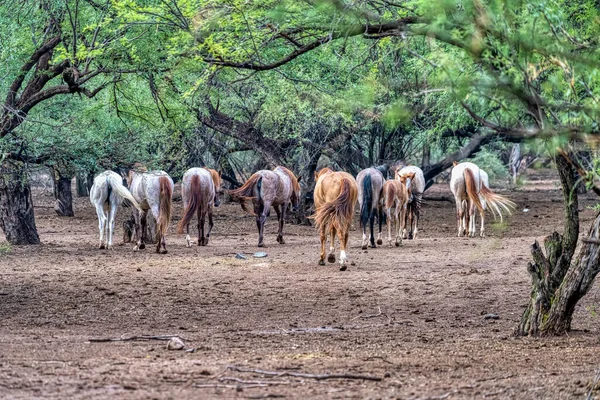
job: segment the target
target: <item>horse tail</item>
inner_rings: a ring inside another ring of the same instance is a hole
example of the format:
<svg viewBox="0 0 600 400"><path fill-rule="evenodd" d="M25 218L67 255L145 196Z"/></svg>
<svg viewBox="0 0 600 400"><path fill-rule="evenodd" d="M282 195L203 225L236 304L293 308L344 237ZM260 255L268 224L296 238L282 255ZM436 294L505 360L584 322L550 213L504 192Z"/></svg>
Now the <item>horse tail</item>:
<svg viewBox="0 0 600 400"><path fill-rule="evenodd" d="M109 194L110 190L114 190L119 196L130 201L135 208L139 211L142 212L141 206L139 204L135 199L131 193L123 184L120 179L113 176L108 176L107 180L109 189ZM110 195L108 197L108 201L110 201Z"/></svg>
<svg viewBox="0 0 600 400"><path fill-rule="evenodd" d="M477 188L475 176L472 170L468 168L465 168L463 174L465 181L466 191L469 198L476 206L481 212L485 211L484 210L479 196L479 192Z"/></svg>
<svg viewBox="0 0 600 400"><path fill-rule="evenodd" d="M501 208L505 210L507 214L511 215L511 209L515 209L516 204L509 199L504 196L492 192L489 188L482 184L482 188L480 192L481 196L485 199L485 201L491 205L492 213L495 209L499 216L501 221L503 220L503 216L501 210Z"/></svg>
<svg viewBox="0 0 600 400"><path fill-rule="evenodd" d="M164 237L167 231L169 223L171 219L172 205L172 190L168 176L161 176L159 179L160 190L159 201L159 214L157 228L157 241L160 237Z"/></svg>
<svg viewBox="0 0 600 400"><path fill-rule="evenodd" d="M372 200L373 192L372 194L371 176L367 175L363 182L363 199L361 207L360 220L361 227L366 227L367 224L370 217L372 206Z"/></svg>
<svg viewBox="0 0 600 400"><path fill-rule="evenodd" d="M179 222L177 226L177 233L182 234L185 228L189 223L192 218L198 209L200 205L200 193L201 189L200 176L198 175L193 175L191 178L189 193L190 196L188 204L185 210L182 218Z"/></svg>
<svg viewBox="0 0 600 400"><path fill-rule="evenodd" d="M247 206L247 201L255 198L254 193L254 186L258 184L258 195L260 200L260 188L262 184L262 177L259 173L254 173L244 184L244 185L237 189L231 190L228 192L231 197L240 201L241 206L243 210L253 215L255 215L254 211L249 210Z"/></svg>
<svg viewBox="0 0 600 400"><path fill-rule="evenodd" d="M316 226L324 231L329 223L338 231L344 232L350 224L351 222L354 210L354 203L357 199L352 200L352 194L351 185L348 179L342 179L340 192L336 199L323 205L317 209L314 217Z"/></svg>

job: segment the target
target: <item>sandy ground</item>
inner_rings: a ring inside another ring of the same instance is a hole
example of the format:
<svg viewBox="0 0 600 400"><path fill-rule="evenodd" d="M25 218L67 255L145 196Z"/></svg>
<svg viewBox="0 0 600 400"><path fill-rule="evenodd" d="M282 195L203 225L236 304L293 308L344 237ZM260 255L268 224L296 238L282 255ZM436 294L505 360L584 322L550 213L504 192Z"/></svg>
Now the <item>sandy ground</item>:
<svg viewBox="0 0 600 400"><path fill-rule="evenodd" d="M313 227L286 225L286 245L276 245L276 223L271 216L266 229L267 258L253 258L257 236L253 217L243 214L236 204L225 204L217 210L214 233L208 246L186 248L184 235L175 235L173 226L167 239L168 255L156 255L152 246L135 254L128 243L109 251L97 250L97 217L87 199L76 199L74 219L55 216L49 194L36 194L36 218L43 246L9 248L0 242L0 398L124 398L128 399L239 398L397 398L408 399L509 398L584 398L598 371L600 348L600 321L595 312L599 296L597 287L578 305L572 333L565 337L539 340L512 336L529 296L530 282L526 269L531 242L561 228L562 198L552 182L539 182L508 194L519 207L504 225L490 223L486 239L455 238L454 204L432 200L426 204L419 240L405 241L402 247L360 250L360 231L351 232L349 258L357 264L341 273L336 265L318 266L318 239ZM165 341L89 342L94 339L138 335L179 335L190 352L167 350ZM244 369L303 374L364 375L382 380L348 379L321 379L287 375L275 376L239 371ZM581 200L583 234L590 224L596 199L590 193ZM427 195L448 194L447 186L436 185ZM487 313L499 314L499 319L483 319ZM122 222L129 210L120 209L119 218ZM236 253L246 254L246 261L233 258ZM180 203L176 204L175 216L181 215ZM118 225L117 243L123 231Z"/></svg>

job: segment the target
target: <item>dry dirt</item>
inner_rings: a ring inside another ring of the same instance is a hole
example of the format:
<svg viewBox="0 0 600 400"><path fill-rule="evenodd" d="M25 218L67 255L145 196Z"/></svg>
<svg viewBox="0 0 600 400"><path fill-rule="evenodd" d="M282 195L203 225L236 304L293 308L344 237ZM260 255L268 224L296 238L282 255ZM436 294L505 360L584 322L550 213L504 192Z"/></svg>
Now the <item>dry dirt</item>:
<svg viewBox="0 0 600 400"><path fill-rule="evenodd" d="M599 370L600 322L594 311L599 299L597 286L579 305L570 335L551 339L516 338L512 335L529 296L529 278L526 272L530 244L561 227L562 195L551 182L540 182L508 194L519 206L505 225L488 225L488 238L456 238L453 203L427 201L419 240L405 241L401 248L384 247L360 251L360 231L351 231L349 258L357 264L341 273L336 265L318 266L318 239L312 227L286 225L286 245L275 243L276 224L271 216L266 229L267 258L253 258L257 237L254 220L231 203L217 209L214 233L208 246L185 248L185 236L172 233L167 237L168 255L156 255L151 247L135 254L130 245L118 246L113 251L97 250L97 219L87 199L76 199L76 218L55 217L49 194L36 194L36 218L43 246L8 248L0 243L0 398L124 398L128 399L171 398L398 398L407 399L510 398L584 398ZM89 342L93 339L138 335L180 335L191 352L167 350L165 341ZM260 370L313 374L349 374L379 377L381 381L262 375L232 370L231 366ZM587 194L582 200L582 236L591 224L596 198ZM447 186L437 185L428 194L448 194ZM235 252L247 254L248 260L234 259ZM483 319L488 312L499 315L499 319ZM119 222L124 219L128 209L120 209ZM119 223L116 236L119 243L122 231ZM178 202L175 215L182 213Z"/></svg>

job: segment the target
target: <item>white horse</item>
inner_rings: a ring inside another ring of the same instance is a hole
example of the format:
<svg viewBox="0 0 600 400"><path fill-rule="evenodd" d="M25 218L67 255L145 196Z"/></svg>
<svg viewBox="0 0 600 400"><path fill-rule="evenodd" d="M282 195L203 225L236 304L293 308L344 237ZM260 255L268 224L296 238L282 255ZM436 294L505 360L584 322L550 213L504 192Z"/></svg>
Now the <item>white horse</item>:
<svg viewBox="0 0 600 400"><path fill-rule="evenodd" d="M123 185L121 176L113 171L105 171L95 177L93 185L90 191L90 200L96 210L99 221L100 241L100 249L106 248L111 249L113 244L113 236L116 213L121 203L123 198L128 199L136 209L141 210L139 203L135 200L129 190Z"/></svg>
<svg viewBox="0 0 600 400"><path fill-rule="evenodd" d="M451 173L450 189L454 195L457 209L458 236L466 235L471 237L475 237L476 227L476 209L478 209L481 219L480 237L485 237L485 216L484 212L489 203L493 215L497 213L502 221L502 209L509 214L511 213L510 208L515 208L515 203L503 196L493 193L489 188L489 181L486 173L482 171L477 165L469 162L464 162L459 164L455 163Z"/></svg>
<svg viewBox="0 0 600 400"><path fill-rule="evenodd" d="M129 186L132 194L141 207L142 211L134 210L134 216L136 224L136 245L133 250L145 249L144 237L146 230L146 214L149 209L157 222L156 237L157 242L156 253L167 254L165 238L171 217L172 207L172 196L174 188L174 184L171 178L166 172L162 171L138 172L131 170L129 174Z"/></svg>
<svg viewBox="0 0 600 400"><path fill-rule="evenodd" d="M177 233L181 234L186 228L186 237L187 247L191 247L192 242L189 233L189 223L196 212L198 219L198 246L207 246L213 225L213 206L219 206L219 201L218 192L220 189L220 180L215 183L215 178L219 179L218 173L214 177L211 171L205 168L191 168L184 173L182 180L182 196L184 208L184 214L177 227ZM205 220L207 212L209 221L208 231L205 237L204 230Z"/></svg>
<svg viewBox="0 0 600 400"><path fill-rule="evenodd" d="M418 231L418 226L420 218L422 202L422 197L425 190L425 181L423 171L418 166L406 166L398 170L396 170L395 179L399 180L403 176L409 176L410 174L414 174L413 178L408 181L410 185L411 195L407 207L406 220L404 224L403 238L416 239Z"/></svg>

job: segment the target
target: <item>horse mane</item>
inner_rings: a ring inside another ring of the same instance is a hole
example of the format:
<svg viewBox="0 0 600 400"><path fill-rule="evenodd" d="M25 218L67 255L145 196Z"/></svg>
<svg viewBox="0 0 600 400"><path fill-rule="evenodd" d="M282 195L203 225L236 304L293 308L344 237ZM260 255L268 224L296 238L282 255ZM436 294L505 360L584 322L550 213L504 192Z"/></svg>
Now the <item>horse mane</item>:
<svg viewBox="0 0 600 400"><path fill-rule="evenodd" d="M255 198L253 191L254 191L254 186L262 180L262 176L257 172L252 175L240 188L228 191L231 197L235 199L240 201L241 206L243 210L255 216L255 213L247 208L247 201ZM260 198L260 192L259 195Z"/></svg>
<svg viewBox="0 0 600 400"><path fill-rule="evenodd" d="M206 167L202 167L210 173L212 178L215 185L215 188L219 188L220 190L222 182L220 174L217 170Z"/></svg>
<svg viewBox="0 0 600 400"><path fill-rule="evenodd" d="M384 177L384 179L387 179L388 172L390 168L389 167L387 164L383 164L375 167L374 168L380 172L381 172Z"/></svg>

